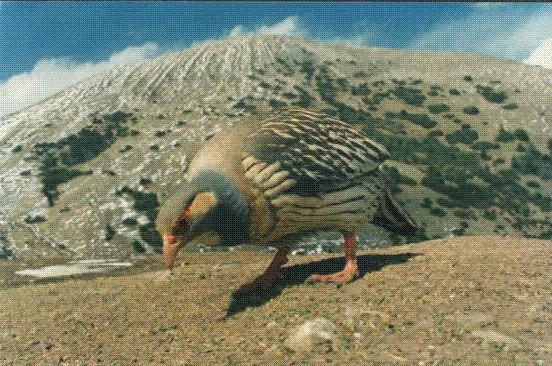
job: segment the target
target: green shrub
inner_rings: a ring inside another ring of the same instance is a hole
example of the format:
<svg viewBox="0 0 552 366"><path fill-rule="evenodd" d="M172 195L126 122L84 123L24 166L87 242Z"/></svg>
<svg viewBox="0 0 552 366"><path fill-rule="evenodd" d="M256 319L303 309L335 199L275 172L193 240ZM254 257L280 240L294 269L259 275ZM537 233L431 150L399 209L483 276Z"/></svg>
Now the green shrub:
<svg viewBox="0 0 552 366"><path fill-rule="evenodd" d="M288 103L274 99L270 99L269 104L272 108L276 109L286 107Z"/></svg>
<svg viewBox="0 0 552 366"><path fill-rule="evenodd" d="M363 83L356 86L353 86L351 89L351 94L356 96L361 95L367 95L372 91L368 88L368 84L367 83Z"/></svg>
<svg viewBox="0 0 552 366"><path fill-rule="evenodd" d="M451 208L456 207L457 203L452 200L446 198L440 197L435 201L438 203L438 204L444 207Z"/></svg>
<svg viewBox="0 0 552 366"><path fill-rule="evenodd" d="M496 220L497 216L496 212L493 210L485 210L483 214L483 217L487 219L492 221Z"/></svg>
<svg viewBox="0 0 552 366"><path fill-rule="evenodd" d="M313 61L311 60L304 60L300 65L300 72L305 73L306 75L307 80L311 80L312 77L315 71L315 66Z"/></svg>
<svg viewBox="0 0 552 366"><path fill-rule="evenodd" d="M528 187L533 188L539 188L541 187L539 183L535 181L527 181L526 184Z"/></svg>
<svg viewBox="0 0 552 366"><path fill-rule="evenodd" d="M493 88L489 86L477 85L476 88L477 92L483 96L487 101L494 103L500 103L504 102L507 98L507 96L506 92L502 91L497 91Z"/></svg>
<svg viewBox="0 0 552 366"><path fill-rule="evenodd" d="M507 131L501 127L497 136L495 139L495 141L500 142L510 142L515 140L516 138L516 136L512 133Z"/></svg>
<svg viewBox="0 0 552 366"><path fill-rule="evenodd" d="M417 182L413 179L407 176L401 174L399 170L395 167L385 166L383 168L383 174L388 185L392 192L393 193L399 193L402 191L399 186L401 184L412 186L417 185Z"/></svg>
<svg viewBox="0 0 552 366"><path fill-rule="evenodd" d="M430 113L434 114L438 114L450 111L450 107L448 105L441 103L439 104L433 104L428 106L427 108Z"/></svg>
<svg viewBox="0 0 552 366"><path fill-rule="evenodd" d="M292 105L301 107L306 108L310 107L311 106L314 99L306 90L295 84L294 89L296 90L300 93L299 96L299 101L293 102Z"/></svg>
<svg viewBox="0 0 552 366"><path fill-rule="evenodd" d="M542 154L534 145L530 144L524 153L520 155L512 157L511 162L512 168L518 172L525 174L533 174L539 176L544 180L552 179L552 160L550 156Z"/></svg>
<svg viewBox="0 0 552 366"><path fill-rule="evenodd" d="M426 114L412 114L403 109L399 113L387 112L386 115L389 118L398 118L409 121L422 127L429 129L435 127L437 124L437 122L433 120Z"/></svg>
<svg viewBox="0 0 552 366"><path fill-rule="evenodd" d="M420 90L411 88L407 88L402 86L397 86L394 90L390 91L406 103L415 106L421 106L424 101L425 101L426 97L422 94Z"/></svg>
<svg viewBox="0 0 552 366"><path fill-rule="evenodd" d="M137 240L136 240L132 242L132 247L134 251L134 252L139 253L144 253L146 250L143 246L141 242Z"/></svg>
<svg viewBox="0 0 552 366"><path fill-rule="evenodd" d="M471 76L469 75L465 75L467 76L464 76L463 80L469 82L473 81L475 79Z"/></svg>
<svg viewBox="0 0 552 366"><path fill-rule="evenodd" d="M257 108L253 105L247 104L244 99L241 99L233 105L233 108L239 109L243 109L248 111L252 111L256 109Z"/></svg>
<svg viewBox="0 0 552 366"><path fill-rule="evenodd" d="M14 147L11 151L13 154L14 152L14 154L19 152L22 151L23 148L22 145L18 145Z"/></svg>
<svg viewBox="0 0 552 366"><path fill-rule="evenodd" d="M452 95L458 96L456 95L461 95L460 91L458 89L454 88L450 89L449 90L449 94Z"/></svg>
<svg viewBox="0 0 552 366"><path fill-rule="evenodd" d="M44 222L47 221L45 220L47 219L40 215L38 215L31 217L32 216L28 216L24 219L25 223L32 224Z"/></svg>
<svg viewBox="0 0 552 366"><path fill-rule="evenodd" d="M473 106L471 106L463 108L463 112L466 114L471 115L476 115L480 113L479 109L477 107Z"/></svg>
<svg viewBox="0 0 552 366"><path fill-rule="evenodd" d="M462 143L468 145L476 141L479 137L477 131L471 129L470 125L464 124L461 127L461 129L446 135L446 140L451 144Z"/></svg>
<svg viewBox="0 0 552 366"><path fill-rule="evenodd" d="M126 226L131 226L129 227L135 226L139 223L138 222L135 218L126 218L122 220L122 224Z"/></svg>
<svg viewBox="0 0 552 366"><path fill-rule="evenodd" d="M446 215L446 211L443 210L443 209L436 207L434 207L430 209L430 214L434 216L441 217L447 216Z"/></svg>
<svg viewBox="0 0 552 366"><path fill-rule="evenodd" d="M259 82L259 87L266 89L268 89L272 86L270 84L263 80L263 82L262 80L260 84Z"/></svg>
<svg viewBox="0 0 552 366"><path fill-rule="evenodd" d="M506 162L505 159L501 158L497 158L493 163L493 166L495 166L503 164Z"/></svg>
<svg viewBox="0 0 552 366"><path fill-rule="evenodd" d="M49 167L45 169L41 169L39 176L43 185L43 187L41 191L46 197L50 206L53 206L55 201L58 197L60 193L58 189L58 186L71 180L79 176L84 175L88 175L92 174L92 171L82 171L75 169L68 169L64 167Z"/></svg>
<svg viewBox="0 0 552 366"><path fill-rule="evenodd" d="M487 141L479 141L475 142L471 145L472 149L476 150L480 150L499 149L500 147L500 145L498 143L494 143Z"/></svg>
<svg viewBox="0 0 552 366"><path fill-rule="evenodd" d="M433 203L431 199L429 197L425 197L423 200L421 205L419 206L430 209L431 208Z"/></svg>
<svg viewBox="0 0 552 366"><path fill-rule="evenodd" d="M444 136L444 132L440 130L432 130L434 131L430 131L427 136L430 137L437 137Z"/></svg>
<svg viewBox="0 0 552 366"><path fill-rule="evenodd" d="M436 97L434 96L439 96L439 93L435 90L431 90L427 92L427 95L429 96Z"/></svg>
<svg viewBox="0 0 552 366"><path fill-rule="evenodd" d="M529 141L529 137L528 133L524 130L520 128L519 128L514 131L514 133L515 137L520 141L527 142Z"/></svg>
<svg viewBox="0 0 552 366"><path fill-rule="evenodd" d="M503 109L509 110L513 110L519 108L518 104L516 103L510 103L505 105L504 104Z"/></svg>
<svg viewBox="0 0 552 366"><path fill-rule="evenodd" d="M107 241L111 241L115 235L116 233L115 229L109 224L107 224L105 228L105 240Z"/></svg>

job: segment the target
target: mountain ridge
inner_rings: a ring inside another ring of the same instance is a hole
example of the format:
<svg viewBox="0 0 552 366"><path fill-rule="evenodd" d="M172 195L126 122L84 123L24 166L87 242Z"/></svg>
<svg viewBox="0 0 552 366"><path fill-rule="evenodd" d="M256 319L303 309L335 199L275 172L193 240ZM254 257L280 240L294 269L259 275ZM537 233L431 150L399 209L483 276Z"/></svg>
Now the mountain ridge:
<svg viewBox="0 0 552 366"><path fill-rule="evenodd" d="M456 53L432 53L324 44L286 36L232 38L118 67L89 78L33 106L0 118L0 181L4 192L0 196L0 231L9 250L19 256L66 252L76 256L112 256L155 250L159 240L150 224L162 199L182 181L187 162L203 141L249 115L260 117L282 107L295 105L328 112L393 146L389 173L395 181L393 186L400 199L426 223L429 237L481 233L541 236L552 230L546 225L552 188L546 172L550 159L549 149L552 84L552 71L485 56ZM490 192L499 198L483 197L493 212L461 195L481 192L493 182L506 188ZM365 242L390 242L387 233L370 231ZM508 190L519 196L514 207L507 207ZM453 163L431 161L443 154L453 154ZM465 174L476 163L478 168Z"/></svg>

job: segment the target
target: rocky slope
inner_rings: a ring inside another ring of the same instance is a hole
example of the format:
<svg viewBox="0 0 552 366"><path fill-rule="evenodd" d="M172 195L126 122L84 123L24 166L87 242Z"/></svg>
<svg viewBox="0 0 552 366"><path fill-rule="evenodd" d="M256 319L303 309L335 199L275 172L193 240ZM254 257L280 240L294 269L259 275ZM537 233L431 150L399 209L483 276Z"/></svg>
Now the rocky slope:
<svg viewBox="0 0 552 366"><path fill-rule="evenodd" d="M160 240L152 225L159 204L182 180L187 163L202 141L236 123L244 115L256 114L260 118L274 109L296 105L327 112L361 128L388 147L392 157L387 170L393 190L425 228L415 240L455 235L496 233L551 238L551 158L552 72L543 68L469 54L415 52L322 44L294 38L278 37L231 38L147 61L122 66L88 79L40 103L0 119L0 257L82 256L89 257L116 257L156 250ZM382 245L406 240L372 227L360 234L364 245ZM328 240L325 245L333 247L336 241Z"/></svg>
<svg viewBox="0 0 552 366"><path fill-rule="evenodd" d="M138 274L0 289L0 365L188 365L192 364L247 365L271 364L332 365L549 365L552 361L552 265L549 241L492 237L462 237L362 252L360 258L361 279L338 288L331 285L306 283L312 273L332 271L343 265L343 259L327 255L296 256L286 265L283 278L275 291L248 297L232 297L233 290L259 274L270 260L270 255L240 251L229 253L187 253L172 276L165 270L151 270Z"/></svg>

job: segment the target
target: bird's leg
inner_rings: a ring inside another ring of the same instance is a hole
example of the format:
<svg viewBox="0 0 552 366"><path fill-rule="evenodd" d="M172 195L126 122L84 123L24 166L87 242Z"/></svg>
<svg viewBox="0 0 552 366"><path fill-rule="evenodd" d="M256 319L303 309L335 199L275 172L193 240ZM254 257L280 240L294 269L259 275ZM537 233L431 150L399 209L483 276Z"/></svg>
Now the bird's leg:
<svg viewBox="0 0 552 366"><path fill-rule="evenodd" d="M277 252L269 265L263 274L256 278L253 282L245 284L239 288L237 292L244 293L251 292L259 289L263 290L267 290L271 288L274 284L281 276L280 270L281 266L288 262L288 258L287 256L288 250L286 249L278 248Z"/></svg>
<svg viewBox="0 0 552 366"><path fill-rule="evenodd" d="M343 270L339 272L333 274L325 275L317 274L312 276L312 281L327 282L334 282L340 284L350 282L359 276L358 267L356 256L357 241L355 233L346 233L344 242L345 256L345 266Z"/></svg>

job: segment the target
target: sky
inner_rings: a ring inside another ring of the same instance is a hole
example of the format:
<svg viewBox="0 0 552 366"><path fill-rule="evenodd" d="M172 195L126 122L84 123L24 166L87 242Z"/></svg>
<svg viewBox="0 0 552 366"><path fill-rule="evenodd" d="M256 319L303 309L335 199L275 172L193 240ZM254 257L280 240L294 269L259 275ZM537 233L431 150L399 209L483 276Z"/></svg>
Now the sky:
<svg viewBox="0 0 552 366"><path fill-rule="evenodd" d="M301 2L297 3L211 2L30 2L0 1L0 116L16 111L47 97L87 77L121 64L155 57L167 52L182 50L209 40L252 34L273 34L297 36L318 41L415 50L456 51L477 53L552 68L552 4L542 3L328 3Z"/></svg>

